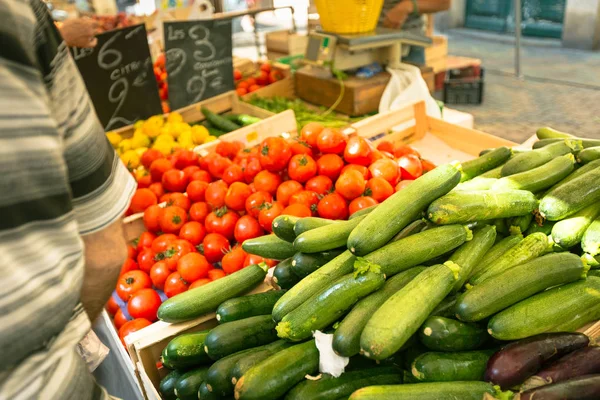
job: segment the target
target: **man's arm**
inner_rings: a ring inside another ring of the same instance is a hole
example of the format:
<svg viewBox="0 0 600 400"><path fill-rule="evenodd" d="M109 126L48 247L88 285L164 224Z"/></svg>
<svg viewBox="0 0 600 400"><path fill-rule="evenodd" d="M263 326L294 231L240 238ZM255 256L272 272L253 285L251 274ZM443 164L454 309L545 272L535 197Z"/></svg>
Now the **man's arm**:
<svg viewBox="0 0 600 400"><path fill-rule="evenodd" d="M90 48L95 47L97 43L97 39L95 36L98 32L98 23L87 16L86 17L78 18L69 19L59 24L58 28L67 46L71 47Z"/></svg>
<svg viewBox="0 0 600 400"><path fill-rule="evenodd" d="M415 10L413 0L401 0L398 4L387 13L383 23L384 26L389 28L400 29L403 25L409 15L416 11ZM416 0L418 14L428 14L448 10L451 4L451 0Z"/></svg>

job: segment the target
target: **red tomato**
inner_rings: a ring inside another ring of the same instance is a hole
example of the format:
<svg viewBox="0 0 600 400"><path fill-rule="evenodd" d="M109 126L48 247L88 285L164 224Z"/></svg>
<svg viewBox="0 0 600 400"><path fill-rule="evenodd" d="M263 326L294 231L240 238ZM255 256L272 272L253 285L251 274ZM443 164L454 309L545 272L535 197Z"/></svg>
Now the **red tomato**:
<svg viewBox="0 0 600 400"><path fill-rule="evenodd" d="M131 258L127 258L122 265L119 275L120 276L127 272L137 270L139 269L139 266L136 261Z"/></svg>
<svg viewBox="0 0 600 400"><path fill-rule="evenodd" d="M260 164L265 169L272 172L277 172L282 170L287 166L292 154L290 146L283 138L277 137L271 137L266 139L261 143L259 157Z"/></svg>
<svg viewBox="0 0 600 400"><path fill-rule="evenodd" d="M369 142L363 138L359 136L353 136L348 139L346 147L344 151L344 158L346 162L360 165L367 166L371 163L372 148Z"/></svg>
<svg viewBox="0 0 600 400"><path fill-rule="evenodd" d="M242 96L248 93L248 90L246 88L242 88L238 87L237 89L236 87L236 93L239 95L237 96ZM211 281L209 280L207 279L207 281ZM195 283L191 285L193 286Z"/></svg>
<svg viewBox="0 0 600 400"><path fill-rule="evenodd" d="M161 182L163 174L167 171L173 169L173 166L171 162L165 158L161 158L153 161L150 167L150 173L154 182Z"/></svg>
<svg viewBox="0 0 600 400"><path fill-rule="evenodd" d="M240 246L236 246L233 248L223 256L222 263L222 269L226 274L230 274L239 270L244 267L244 262L247 254Z"/></svg>
<svg viewBox="0 0 600 400"><path fill-rule="evenodd" d="M206 217L211 211L211 207L207 203L203 202L194 203L189 210L190 220L195 221L200 223L204 223Z"/></svg>
<svg viewBox="0 0 600 400"><path fill-rule="evenodd" d="M344 166L344 162L342 158L335 154L325 154L320 157L317 161L318 171L319 175L323 175L328 177L332 180L336 180L340 174L341 171Z"/></svg>
<svg viewBox="0 0 600 400"><path fill-rule="evenodd" d="M316 207L319 201L319 196L314 192L308 190L304 190L291 196L289 204L303 204L309 208L314 214L316 211Z"/></svg>
<svg viewBox="0 0 600 400"><path fill-rule="evenodd" d="M155 252L150 248L145 248L139 252L137 258L137 262L140 269L147 274L154 263Z"/></svg>
<svg viewBox="0 0 600 400"><path fill-rule="evenodd" d="M181 276L179 272L172 272L168 277L164 285L164 292L167 297L172 297L183 292L188 291L189 283L184 280Z"/></svg>
<svg viewBox="0 0 600 400"><path fill-rule="evenodd" d="M216 233L210 233L205 236L202 245L203 253L207 260L211 263L215 263L221 261L225 252L230 248L230 244L226 237L220 234Z"/></svg>
<svg viewBox="0 0 600 400"><path fill-rule="evenodd" d="M209 183L212 181L210 174L210 173L204 170L198 170L191 174L190 181L197 181L195 180L203 181Z"/></svg>
<svg viewBox="0 0 600 400"><path fill-rule="evenodd" d="M235 182L240 182L244 181L244 170L240 165L236 164L231 164L224 172L222 177L223 181L230 185Z"/></svg>
<svg viewBox="0 0 600 400"><path fill-rule="evenodd" d="M177 268L177 263L181 257L189 253L196 252L196 247L192 245L189 241L182 239L177 239L179 240L174 240L168 250L157 256L158 258L162 258L168 264L171 271L175 271Z"/></svg>
<svg viewBox="0 0 600 400"><path fill-rule="evenodd" d="M208 277L210 281L213 281L221 278L226 276L226 274L222 269L218 269L214 268L216 269L211 269L208 273Z"/></svg>
<svg viewBox="0 0 600 400"><path fill-rule="evenodd" d="M161 182L157 182L150 184L148 188L149 189L155 194L157 198L159 198L165 194L165 192Z"/></svg>
<svg viewBox="0 0 600 400"><path fill-rule="evenodd" d="M133 294L140 290L151 287L152 283L148 274L140 270L135 270L127 272L120 276L117 282L116 289L117 295L124 301L128 301Z"/></svg>
<svg viewBox="0 0 600 400"><path fill-rule="evenodd" d="M128 244L130 245L127 245L128 254L128 258L135 259L137 256L137 247L136 247L132 244Z"/></svg>
<svg viewBox="0 0 600 400"><path fill-rule="evenodd" d="M204 256L198 253L188 253L179 259L177 263L177 271L186 282L193 282L202 278L206 278L209 270L213 267Z"/></svg>
<svg viewBox="0 0 600 400"><path fill-rule="evenodd" d="M171 273L168 264L164 261L157 261L152 267L150 271L150 278L154 286L160 290L164 290L164 286L167 278Z"/></svg>
<svg viewBox="0 0 600 400"><path fill-rule="evenodd" d="M317 140L318 136L324 128L320 123L314 122L310 122L304 126L301 130L301 139L314 149L317 148Z"/></svg>
<svg viewBox="0 0 600 400"><path fill-rule="evenodd" d="M311 156L303 154L299 154L292 157L289 163L288 168L288 173L290 178L298 181L303 183L307 181L316 175L318 169L317 164Z"/></svg>
<svg viewBox="0 0 600 400"><path fill-rule="evenodd" d="M256 255L250 254L248 254L244 262L244 267L251 265L260 264L258 263L264 262L270 267L277 265L278 261L270 259L266 259L262 257Z"/></svg>
<svg viewBox="0 0 600 400"><path fill-rule="evenodd" d="M184 149L179 152L175 158L174 167L178 169L183 169L190 166L197 166L199 158L195 152L191 150Z"/></svg>
<svg viewBox="0 0 600 400"><path fill-rule="evenodd" d="M135 293L128 302L127 309L130 315L134 318L144 318L150 321L154 321L157 320L157 311L161 304L161 298L155 290L148 288L147 289L143 289Z"/></svg>
<svg viewBox="0 0 600 400"><path fill-rule="evenodd" d="M365 180L368 180L371 176L370 177L371 174L368 168L364 166L355 164L349 164L343 167L340 175L349 170L355 170L361 173Z"/></svg>
<svg viewBox="0 0 600 400"><path fill-rule="evenodd" d="M244 211L247 198L252 194L252 190L250 188L246 183L240 182L233 182L229 187L226 194L225 199L225 205L229 208L236 211Z"/></svg>
<svg viewBox="0 0 600 400"><path fill-rule="evenodd" d="M287 206L289 203L290 197L294 194L299 192L303 190L303 186L298 182L293 180L289 180L282 183L277 189L276 200L284 206Z"/></svg>
<svg viewBox="0 0 600 400"><path fill-rule="evenodd" d="M324 195L329 193L333 189L333 184L332 180L328 177L323 175L319 175L308 180L305 185L305 189L316 193L319 195Z"/></svg>
<svg viewBox="0 0 600 400"><path fill-rule="evenodd" d="M190 209L191 203L190 199L185 195L182 193L170 193L168 194L167 205L170 206L177 206L187 211Z"/></svg>
<svg viewBox="0 0 600 400"><path fill-rule="evenodd" d="M377 150L384 152L386 152L392 154L394 153L394 144L389 141L385 140L383 141L381 141L377 146Z"/></svg>
<svg viewBox="0 0 600 400"><path fill-rule="evenodd" d="M234 240L234 234L235 226L240 216L234 211L230 210L226 207L222 207L211 212L206 218L205 225L207 232L212 233L218 233L224 236L229 240Z"/></svg>
<svg viewBox="0 0 600 400"><path fill-rule="evenodd" d="M272 232L272 222L276 217L280 215L284 208L281 204L277 202L272 202L274 203L267 204L263 207L259 213L258 218L259 223L265 231Z"/></svg>
<svg viewBox="0 0 600 400"><path fill-rule="evenodd" d="M119 329L119 337L123 345L126 346L125 339L129 334L135 332L144 328L152 324L146 319L142 318L138 318L127 322L122 325Z"/></svg>
<svg viewBox="0 0 600 400"><path fill-rule="evenodd" d="M197 181L191 181L186 188L186 192L190 201L194 203L199 202L203 202L205 199L205 191L209 184L203 181L195 180Z"/></svg>
<svg viewBox="0 0 600 400"><path fill-rule="evenodd" d="M348 215L348 208L345 200L340 194L336 193L332 193L325 196L319 201L318 206L318 213L320 217L330 219L347 219Z"/></svg>
<svg viewBox="0 0 600 400"><path fill-rule="evenodd" d="M146 229L152 232L156 232L160 230L159 220L163 209L159 205L154 205L149 207L144 211L143 222Z"/></svg>
<svg viewBox="0 0 600 400"><path fill-rule="evenodd" d="M388 181L381 177L376 177L369 180L366 185L366 189L365 193L370 196L378 202L382 202L392 195L394 192L394 188Z"/></svg>
<svg viewBox="0 0 600 400"><path fill-rule="evenodd" d="M395 158L397 158L410 154L420 157L420 154L415 150L411 147L407 145L399 145L394 149L393 154Z"/></svg>
<svg viewBox="0 0 600 400"><path fill-rule="evenodd" d="M241 71L237 70L239 69L234 69L234 80L236 80L237 81L242 79L242 75Z"/></svg>
<svg viewBox="0 0 600 400"><path fill-rule="evenodd" d="M317 146L319 150L323 153L342 154L345 149L347 140L346 136L337 129L331 128L324 128L319 134L317 138Z"/></svg>
<svg viewBox="0 0 600 400"><path fill-rule="evenodd" d="M396 184L400 177L399 167L395 162L387 158L383 158L376 161L370 165L369 169L373 177L380 177L386 180L392 185Z"/></svg>
<svg viewBox="0 0 600 400"><path fill-rule="evenodd" d="M349 214L351 215L360 210L379 204L376 200L369 196L362 196L354 199L349 205Z"/></svg>
<svg viewBox="0 0 600 400"><path fill-rule="evenodd" d="M131 200L130 208L133 213L138 213L142 212L149 207L153 205L157 204L157 198L155 194L151 190L147 188L137 189L134 194Z"/></svg>
<svg viewBox="0 0 600 400"><path fill-rule="evenodd" d="M261 163L260 162L258 158L253 158L248 160L248 162L244 170L244 177L246 182L249 183L253 182L253 181L255 177L262 169Z"/></svg>
<svg viewBox="0 0 600 400"><path fill-rule="evenodd" d="M162 231L166 233L173 233L177 234L181 228L187 221L187 215L186 211L182 208L177 206L169 206L164 208L159 220L159 224Z"/></svg>
<svg viewBox="0 0 600 400"><path fill-rule="evenodd" d="M313 216L312 215L311 209L306 206L307 205L296 203L298 204L293 204L288 206L282 211L281 215L287 215L296 216L301 218Z"/></svg>
<svg viewBox="0 0 600 400"><path fill-rule="evenodd" d="M193 282L189 287L190 290L198 287L203 286L211 282L212 280L208 278L202 278L204 279L200 279ZM208 272L212 272L214 270L212 270Z"/></svg>
<svg viewBox="0 0 600 400"><path fill-rule="evenodd" d="M139 236L138 241L137 248L138 252L143 250L145 248L150 248L156 236L156 235L148 231L144 232Z"/></svg>
<svg viewBox="0 0 600 400"><path fill-rule="evenodd" d="M187 184L187 180L185 175L183 171L176 169L172 169L165 172L162 176L162 185L166 191L175 192L181 192L185 191Z"/></svg>
<svg viewBox="0 0 600 400"><path fill-rule="evenodd" d="M411 154L400 157L397 161L398 166L399 165L401 173L401 179L406 180L413 180L419 178L423 173L423 167L419 158L419 157Z"/></svg>
<svg viewBox="0 0 600 400"><path fill-rule="evenodd" d="M272 202L273 198L270 193L261 191L257 191L251 195L247 198L245 204L245 208L247 213L255 218L258 218L259 213L264 206L264 205Z"/></svg>
<svg viewBox="0 0 600 400"><path fill-rule="evenodd" d="M311 148L309 144L304 141L296 138L297 139L290 139L288 142L290 146L293 155L301 154L305 154L312 155L313 153L312 149Z"/></svg>
<svg viewBox="0 0 600 400"><path fill-rule="evenodd" d="M150 169L152 162L158 159L164 158L163 154L158 150L156 149L147 149L143 154L140 159L142 164L147 170Z"/></svg>
<svg viewBox="0 0 600 400"><path fill-rule="evenodd" d="M225 204L225 199L228 189L228 185L224 181L220 180L219 181L211 182L207 187L205 193L205 200L213 209L223 207Z"/></svg>
<svg viewBox="0 0 600 400"><path fill-rule="evenodd" d="M281 184L282 180L280 176L267 170L263 170L258 173L255 177L253 182L255 187L256 191L262 191L267 192L273 195L277 192L277 187Z"/></svg>
<svg viewBox="0 0 600 400"><path fill-rule="evenodd" d="M414 182L411 180L405 180L400 182L395 186L395 190L396 192L401 190L405 188L411 183Z"/></svg>
<svg viewBox="0 0 600 400"><path fill-rule="evenodd" d="M242 243L246 240L264 235L264 231L260 225L257 219L256 219L250 215L243 215L237 222L235 227L234 234L235 239L238 243Z"/></svg>
<svg viewBox="0 0 600 400"><path fill-rule="evenodd" d="M148 175L150 174L139 177L137 180L137 185L138 189L147 188L152 184L152 179L150 175Z"/></svg>
<svg viewBox="0 0 600 400"><path fill-rule="evenodd" d="M110 315L115 315L118 310L120 309L113 295L111 295L105 306L105 308Z"/></svg>
<svg viewBox="0 0 600 400"><path fill-rule="evenodd" d="M215 152L219 154L224 157L226 157L233 160L236 156L240 150L244 149L244 144L239 141L222 141L215 147Z"/></svg>
<svg viewBox="0 0 600 400"><path fill-rule="evenodd" d="M355 170L349 170L342 174L336 182L336 191L343 196L346 200L352 200L360 196L364 193L366 185L365 179L361 173Z"/></svg>
<svg viewBox="0 0 600 400"><path fill-rule="evenodd" d="M260 70L263 71L267 72L267 73L271 71L271 65L268 63L264 63L260 65Z"/></svg>
<svg viewBox="0 0 600 400"><path fill-rule="evenodd" d="M425 159L421 159L421 163L423 168L424 173L428 172L436 168L436 165L433 163Z"/></svg>
<svg viewBox="0 0 600 400"><path fill-rule="evenodd" d="M152 251L155 253L160 253L166 251L170 247L171 247L173 242L179 238L173 234L162 234L155 239L152 244Z"/></svg>
<svg viewBox="0 0 600 400"><path fill-rule="evenodd" d="M208 170L212 176L221 179L225 170L232 164L231 160L225 157L220 156L215 154L216 155L208 165Z"/></svg>
<svg viewBox="0 0 600 400"><path fill-rule="evenodd" d="M116 312L114 316L114 323L117 330L119 330L123 325L129 321L120 308L116 311Z"/></svg>
<svg viewBox="0 0 600 400"><path fill-rule="evenodd" d="M204 238L206 234L206 230L204 225L199 222L195 221L190 221L183 225L179 233L180 238L188 241L195 246L200 244Z"/></svg>
<svg viewBox="0 0 600 400"><path fill-rule="evenodd" d="M183 167L184 176L185 176L188 183L192 181L192 176L195 172L200 171L200 170L199 166L195 165L191 165L184 168Z"/></svg>

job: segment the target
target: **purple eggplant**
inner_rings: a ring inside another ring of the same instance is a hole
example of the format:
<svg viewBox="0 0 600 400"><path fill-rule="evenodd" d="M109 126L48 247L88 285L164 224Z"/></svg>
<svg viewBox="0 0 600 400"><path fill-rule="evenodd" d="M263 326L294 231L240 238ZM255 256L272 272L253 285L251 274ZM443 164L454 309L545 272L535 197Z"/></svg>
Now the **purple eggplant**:
<svg viewBox="0 0 600 400"><path fill-rule="evenodd" d="M573 379L525 391L516 395L513 400L596 400L600 399L600 374L581 376Z"/></svg>
<svg viewBox="0 0 600 400"><path fill-rule="evenodd" d="M588 346L589 338L581 333L547 333L537 335L509 344L493 355L488 362L484 380L499 385L503 390L519 385L540 370L545 363L553 361L570 352Z"/></svg>
<svg viewBox="0 0 600 400"><path fill-rule="evenodd" d="M588 346L572 352L559 359L546 368L543 369L527 380L520 389L526 390L541 386L564 381L580 376L600 373L600 347Z"/></svg>

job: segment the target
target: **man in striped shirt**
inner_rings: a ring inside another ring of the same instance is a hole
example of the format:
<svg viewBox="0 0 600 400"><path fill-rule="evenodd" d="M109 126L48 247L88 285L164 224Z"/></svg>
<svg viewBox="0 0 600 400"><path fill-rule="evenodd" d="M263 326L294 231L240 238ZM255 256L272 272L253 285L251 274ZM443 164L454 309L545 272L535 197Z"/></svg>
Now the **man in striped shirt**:
<svg viewBox="0 0 600 400"><path fill-rule="evenodd" d="M98 315L114 286L120 266L126 255L126 245L120 220L135 188L135 183L108 143L77 69L44 4L39 0L0 0L0 297L0 399L100 399L108 397L105 390L97 385L75 350L77 343L90 329L90 322Z"/></svg>

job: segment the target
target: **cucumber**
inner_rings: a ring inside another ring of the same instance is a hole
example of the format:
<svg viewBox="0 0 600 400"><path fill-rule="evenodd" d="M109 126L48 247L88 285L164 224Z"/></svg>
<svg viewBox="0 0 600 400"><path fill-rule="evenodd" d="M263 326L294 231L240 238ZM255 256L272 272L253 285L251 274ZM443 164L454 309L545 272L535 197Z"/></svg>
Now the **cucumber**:
<svg viewBox="0 0 600 400"><path fill-rule="evenodd" d="M238 352L223 358L217 361L209 368L205 383L209 392L210 392L217 396L226 396L233 393L234 386L231 382L231 373L237 362L246 357L262 350L262 347L259 347Z"/></svg>
<svg viewBox="0 0 600 400"><path fill-rule="evenodd" d="M292 243L286 241L273 234L263 236L245 240L242 244L242 249L248 253L271 259L279 260L283 260L293 256L296 252Z"/></svg>
<svg viewBox="0 0 600 400"><path fill-rule="evenodd" d="M391 276L397 273L432 259L456 248L472 238L472 233L466 226L460 225L447 225L449 226L436 227L391 243L365 256L365 260L380 266L383 273L387 276Z"/></svg>
<svg viewBox="0 0 600 400"><path fill-rule="evenodd" d="M209 110L205 107L202 107L201 110L202 113L210 123L216 127L216 128L226 132L227 133L234 131L241 128L241 126L231 121L216 114Z"/></svg>
<svg viewBox="0 0 600 400"><path fill-rule="evenodd" d="M293 273L291 263L292 259L291 257L285 260L284 260L277 264L274 270L273 275L273 282L278 285L282 289L289 289L299 282L300 278Z"/></svg>
<svg viewBox="0 0 600 400"><path fill-rule="evenodd" d="M577 161L582 164L586 164L590 162L595 160L600 159L600 144L599 146L587 148L579 152L577 156Z"/></svg>
<svg viewBox="0 0 600 400"><path fill-rule="evenodd" d="M523 240L523 235L512 235L503 239L498 242L487 252L479 263L475 267L471 273L471 277L472 276L487 268L490 264L494 262L505 253Z"/></svg>
<svg viewBox="0 0 600 400"><path fill-rule="evenodd" d="M419 329L419 339L428 349L436 351L451 351L449 352L475 350L482 347L490 338L485 329L475 324L469 324L452 319L443 317L431 317L430 315Z"/></svg>
<svg viewBox="0 0 600 400"><path fill-rule="evenodd" d="M321 378L317 380L305 380L301 382L288 392L284 400L335 400L348 397L356 390L367 386L389 384L398 384L402 383L402 377L399 369L392 367L376 367L374 368L346 372L337 378L327 374L322 374Z"/></svg>
<svg viewBox="0 0 600 400"><path fill-rule="evenodd" d="M481 350L479 351L455 352L448 353L436 352L428 352L421 355L414 360L411 367L412 375L418 380L422 382L444 382L467 381L482 381L484 376L488 360L496 350Z"/></svg>
<svg viewBox="0 0 600 400"><path fill-rule="evenodd" d="M539 128L536 132L536 136L540 139L545 139L558 138L563 139L570 138L574 137L574 136L568 133L562 132L549 127L541 127L543 128Z"/></svg>
<svg viewBox="0 0 600 400"><path fill-rule="evenodd" d="M296 384L303 380L307 374L312 375L318 371L319 361L319 353L314 340L310 341L282 350L256 365L246 372L238 381L235 387L235 399L240 400L275 400L281 397Z"/></svg>
<svg viewBox="0 0 600 400"><path fill-rule="evenodd" d="M548 191L549 192L555 189L559 186L566 183L571 181L588 172L600 166L600 160L595 160L578 168L570 174L565 178L550 188Z"/></svg>
<svg viewBox="0 0 600 400"><path fill-rule="evenodd" d="M378 205L379 204L376 204L357 211L354 214L350 215L348 219L351 220L368 214L374 210Z"/></svg>
<svg viewBox="0 0 600 400"><path fill-rule="evenodd" d="M597 256L600 252L600 218L596 218L585 231L582 238L581 242L581 246L584 252L592 256Z"/></svg>
<svg viewBox="0 0 600 400"><path fill-rule="evenodd" d="M563 156L559 156L544 164L533 169L503 177L493 184L491 190L499 191L508 190L527 190L535 193L552 186L568 176L574 170L575 160L574 155L570 153Z"/></svg>
<svg viewBox="0 0 600 400"><path fill-rule="evenodd" d="M600 278L594 277L589 277L585 280L571 283L554 288L528 298L504 310L492 317L488 323L488 332L495 338L501 340L516 340L531 336L551 330L576 314L582 313L593 307L597 307L600 301ZM582 324L591 322L583 320Z"/></svg>
<svg viewBox="0 0 600 400"><path fill-rule="evenodd" d="M534 217L533 212L522 216L509 218L507 221L508 229L510 234L524 234L528 229L532 222Z"/></svg>
<svg viewBox="0 0 600 400"><path fill-rule="evenodd" d="M535 259L512 268L468 290L460 296L456 304L456 316L463 321L478 321L486 318L514 304L550 287L572 282L584 277L586 269L578 256L570 253L553 253Z"/></svg>
<svg viewBox="0 0 600 400"><path fill-rule="evenodd" d="M360 352L360 337L364 327L374 312L390 297L395 293L402 288L416 276L425 270L425 267L414 267L398 274L387 280L381 289L360 300L344 318L339 325L334 334L332 346L334 351L341 356L348 357L354 356Z"/></svg>
<svg viewBox="0 0 600 400"><path fill-rule="evenodd" d="M164 321L173 323L186 321L216 310L219 305L226 300L233 298L250 291L260 284L265 279L268 267L264 262L246 267L227 276L200 287L192 289L168 299L162 303L158 310L158 318Z"/></svg>
<svg viewBox="0 0 600 400"><path fill-rule="evenodd" d="M272 316L275 321L280 321L287 314L299 306L315 294L325 288L334 280L353 271L355 258L348 250L344 252L302 280L285 293L277 302L274 306Z"/></svg>
<svg viewBox="0 0 600 400"><path fill-rule="evenodd" d="M214 361L234 353L250 348L267 344L277 340L275 329L276 324L272 319L270 315L262 315L226 323L213 328L205 339L204 348L206 352Z"/></svg>
<svg viewBox="0 0 600 400"><path fill-rule="evenodd" d="M459 247L452 255L449 260L455 263L461 267L458 279L452 291L453 293L458 292L469 278L473 270L481 261L485 255L492 247L496 238L496 229L492 226L486 225L473 231L473 238Z"/></svg>
<svg viewBox="0 0 600 400"><path fill-rule="evenodd" d="M163 400L176 400L177 398L174 391L175 390L175 386L182 374L182 372L177 370L173 370L162 379L161 380L159 386L159 391Z"/></svg>
<svg viewBox="0 0 600 400"><path fill-rule="evenodd" d="M600 146L600 140L596 139L574 138L577 140L581 140L582 146L584 149L592 147ZM532 147L534 149L546 146L552 143L558 142L562 140L562 139L557 138L554 138L550 139L546 139L540 140L534 143Z"/></svg>
<svg viewBox="0 0 600 400"><path fill-rule="evenodd" d="M586 230L599 215L600 217L600 202L597 202L560 221L556 222L552 229L552 240L561 247L567 249L572 247L580 243Z"/></svg>
<svg viewBox="0 0 600 400"><path fill-rule="evenodd" d="M534 223L531 223L525 232L526 235L529 235L533 233L540 232L546 235L551 235L551 232L555 223L554 221L550 221L546 220L540 225L535 221L531 221Z"/></svg>
<svg viewBox="0 0 600 400"><path fill-rule="evenodd" d="M499 166L482 174L477 178L489 178L498 179L502 177L501 171L503 167L503 165Z"/></svg>
<svg viewBox="0 0 600 400"><path fill-rule="evenodd" d="M183 369L213 362L204 351L204 342L209 331L205 331L181 334L172 339L162 351L162 361L164 365L172 369Z"/></svg>
<svg viewBox="0 0 600 400"><path fill-rule="evenodd" d="M431 312L450 292L454 286L458 277L460 267L451 262L430 267L418 275L403 288L390 297L373 315L367 323L361 335L361 350L367 357L378 360L385 359L398 351L423 323ZM403 312L399 313L400 308Z"/></svg>
<svg viewBox="0 0 600 400"><path fill-rule="evenodd" d="M471 285L476 285L496 276L503 272L508 270L516 266L532 260L544 254L549 250L551 245L547 236L542 233L533 233L525 238L491 263L485 268L473 275L469 280Z"/></svg>
<svg viewBox="0 0 600 400"><path fill-rule="evenodd" d="M335 224L337 224L344 221L338 221L315 217L305 217L298 220L294 226L294 232L296 237L303 233L308 231L314 229L324 226Z"/></svg>
<svg viewBox="0 0 600 400"><path fill-rule="evenodd" d="M463 224L480 220L514 217L530 213L538 206L538 200L531 192L523 190L507 190L502 192L490 191L452 192L432 202L427 211L428 217L434 224L442 225L459 223Z"/></svg>
<svg viewBox="0 0 600 400"><path fill-rule="evenodd" d="M342 221L336 224L316 228L301 234L295 240L293 246L296 251L307 253L316 253L335 249L346 245L349 236L352 231L366 216L362 216L348 221Z"/></svg>
<svg viewBox="0 0 600 400"><path fill-rule="evenodd" d="M531 170L544 164L550 161L556 157L564 155L578 151L582 149L581 141L570 139L565 139L564 141L553 143L547 146L524 153L519 154L507 161L502 170L502 176L507 176Z"/></svg>
<svg viewBox="0 0 600 400"><path fill-rule="evenodd" d="M396 241L426 230L430 228L431 224L427 221L421 218L415 221L414 221L408 225L397 234L391 241Z"/></svg>
<svg viewBox="0 0 600 400"><path fill-rule="evenodd" d="M437 400L479 400L483 399L485 394L495 394L495 390L491 384L485 382L473 381L465 381L461 382L441 382L419 383L396 385L379 385L371 386L357 390L349 398L349 400Z"/></svg>
<svg viewBox="0 0 600 400"><path fill-rule="evenodd" d="M223 117L239 125L243 126L247 126L252 124L258 122L262 121L262 119L246 114L230 114L228 115L224 115Z"/></svg>
<svg viewBox="0 0 600 400"><path fill-rule="evenodd" d="M473 179L463 182L457 185L452 191L467 191L488 190L492 188L492 186L500 179L494 178L490 178L479 176Z"/></svg>
<svg viewBox="0 0 600 400"><path fill-rule="evenodd" d="M225 323L239 320L255 316L266 315L270 315L274 305L279 298L285 293L285 290L272 290L265 292L243 296L227 300L217 307L216 318L220 323Z"/></svg>
<svg viewBox="0 0 600 400"><path fill-rule="evenodd" d="M384 245L407 225L418 217L431 201L447 193L455 187L460 180L460 171L455 165L447 164L438 167L417 179L404 189L395 193L376 208L364 218L352 232L348 238L348 247L352 253L361 256L371 253Z"/></svg>
<svg viewBox="0 0 600 400"><path fill-rule="evenodd" d="M292 270L297 277L304 278L345 251L345 246L340 248L319 253L307 253L297 252L292 258Z"/></svg>
<svg viewBox="0 0 600 400"><path fill-rule="evenodd" d="M597 167L568 182L563 184L548 192L541 200L539 206L539 211L542 216L552 221L561 220L594 203L600 201L600 167Z"/></svg>
<svg viewBox="0 0 600 400"><path fill-rule="evenodd" d="M458 297L456 294L451 294L445 298L442 302L437 305L431 313L430 316L453 317L455 313L454 312L455 307Z"/></svg>
<svg viewBox="0 0 600 400"><path fill-rule="evenodd" d="M350 273L336 280L323 290L318 292L300 306L284 316L277 326L278 337L291 341L299 341L309 338L314 330L322 330L336 321L359 300L383 286L386 276L378 272L378 268L370 268L365 273Z"/></svg>
<svg viewBox="0 0 600 400"><path fill-rule="evenodd" d="M197 395L199 400L219 400L224 399L222 396L216 393L209 391L207 382L203 382L200 386Z"/></svg>
<svg viewBox="0 0 600 400"><path fill-rule="evenodd" d="M295 216L287 215L280 215L275 218L272 223L272 229L274 234L281 239L291 243L295 240L296 236L294 232L294 227L297 221L301 219L301 218Z"/></svg>
<svg viewBox="0 0 600 400"><path fill-rule="evenodd" d="M476 177L503 164L511 157L512 153L508 147L499 147L475 159L468 161L462 163L461 182L467 181Z"/></svg>
<svg viewBox="0 0 600 400"><path fill-rule="evenodd" d="M181 375L176 384L174 392L179 400L198 400L198 391L201 384L207 377L208 367L203 367L192 370Z"/></svg>
<svg viewBox="0 0 600 400"><path fill-rule="evenodd" d="M251 354L240 359L231 370L230 375L232 384L235 385L240 378L251 368L279 351L280 351L293 345L283 340L279 340L270 344L262 346Z"/></svg>

